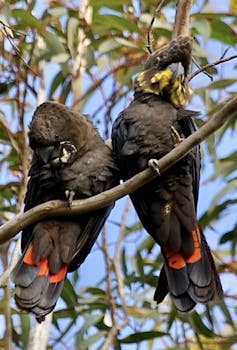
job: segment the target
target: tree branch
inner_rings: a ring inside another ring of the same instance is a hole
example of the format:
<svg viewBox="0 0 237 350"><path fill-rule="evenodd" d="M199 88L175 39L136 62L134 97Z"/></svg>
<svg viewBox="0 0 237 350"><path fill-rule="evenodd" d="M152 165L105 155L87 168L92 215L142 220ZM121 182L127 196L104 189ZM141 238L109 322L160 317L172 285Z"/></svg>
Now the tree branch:
<svg viewBox="0 0 237 350"><path fill-rule="evenodd" d="M153 47L152 42L153 41L152 34L152 29L154 22L156 18L156 17L160 11L161 8L164 2L164 0L160 0L156 6L152 19L148 28L147 37L147 45L146 47L150 55L153 51Z"/></svg>
<svg viewBox="0 0 237 350"><path fill-rule="evenodd" d="M76 215L95 210L101 208L122 197L133 192L156 177L157 175L152 169L148 168L125 182L109 190L87 199L73 201L70 208L67 201L56 200L44 203L27 211L27 212L19 214L0 228L0 244L4 243L25 227L38 221L53 216L61 216ZM209 136L222 126L227 119L237 110L237 97L234 97L223 107L209 120L201 128L191 135L166 155L158 161L160 172L162 173L175 163L186 155L191 149Z"/></svg>
<svg viewBox="0 0 237 350"><path fill-rule="evenodd" d="M206 71L209 68L211 68L222 63L232 60L237 58L237 55L235 55L225 58L220 58L220 59L216 61L205 65L200 67L200 68L188 76L188 80L190 81L191 80L197 75L202 72Z"/></svg>
<svg viewBox="0 0 237 350"><path fill-rule="evenodd" d="M190 12L192 4L192 0L179 0L177 6L177 8L175 18L174 28L172 34L172 39L174 39L178 37L179 36L189 36L189 28L190 16Z"/></svg>

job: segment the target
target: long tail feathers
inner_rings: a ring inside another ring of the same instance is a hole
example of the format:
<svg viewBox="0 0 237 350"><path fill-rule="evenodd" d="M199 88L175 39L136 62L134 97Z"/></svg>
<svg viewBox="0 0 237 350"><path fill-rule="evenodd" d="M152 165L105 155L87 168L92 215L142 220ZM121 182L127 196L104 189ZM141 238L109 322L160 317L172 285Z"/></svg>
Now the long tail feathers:
<svg viewBox="0 0 237 350"><path fill-rule="evenodd" d="M177 309L182 312L187 312L193 309L197 303L206 303L210 301L217 301L223 298L223 293L220 280L212 257L210 249L201 230L197 227L192 233L194 248L192 255L186 258L182 252L173 252L167 247L163 249L163 253L165 260L164 266L162 267L157 287L155 292L154 299L158 303L162 302L169 290L173 301Z"/></svg>
<svg viewBox="0 0 237 350"><path fill-rule="evenodd" d="M46 315L52 311L62 290L68 267L65 263L58 272L52 274L49 270L48 259L46 258L36 263L33 258L33 247L31 243L23 256L17 264L12 273L11 277L16 286L15 293L15 300L18 307L29 312L30 311L34 313L38 322L44 321Z"/></svg>

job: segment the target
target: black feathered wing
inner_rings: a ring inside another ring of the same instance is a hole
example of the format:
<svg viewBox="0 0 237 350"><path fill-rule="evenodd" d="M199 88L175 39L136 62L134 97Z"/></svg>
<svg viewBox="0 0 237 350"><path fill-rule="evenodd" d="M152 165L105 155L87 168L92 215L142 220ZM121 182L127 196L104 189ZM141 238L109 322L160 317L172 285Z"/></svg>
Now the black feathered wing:
<svg viewBox="0 0 237 350"><path fill-rule="evenodd" d="M52 311L61 293L63 287L67 272L73 271L84 262L92 248L114 204L109 206L85 215L47 219L26 228L22 231L22 250L23 254L12 274L12 278L16 286L15 299L19 308L33 312L39 322L43 321L46 315ZM55 169L47 164L43 164L40 159L34 157L30 171L30 177L25 198L25 210L28 210L39 204L49 200L58 199L65 199L65 184L59 183L62 176L60 168ZM83 198L100 192L117 184L117 179L111 175L114 169L110 169L105 162L105 167L101 172L98 165L99 175L92 179L85 177L87 184L85 187L86 194L82 194ZM64 167L63 171L67 171Z"/></svg>
<svg viewBox="0 0 237 350"><path fill-rule="evenodd" d="M131 198L140 219L145 228L160 245L165 263L162 268L160 277L154 298L161 303L169 290L177 308L181 311L189 311L199 302L205 303L211 300L221 299L222 295L221 285L217 274L212 256L203 234L196 222L196 209L197 205L200 174L200 151L197 145L186 158L168 170L164 175L131 194ZM144 123L138 107L137 111L138 115L129 119L126 109L114 123L112 135L113 148L123 179L127 179L144 169L149 159L155 157L155 146L145 150L143 141L139 132L139 123ZM195 131L195 125L191 117L196 112L179 110L174 125L183 137L187 137ZM163 215L166 209L168 214ZM157 113L163 113L160 109ZM172 209L168 208L170 203ZM159 127L154 124L154 128Z"/></svg>

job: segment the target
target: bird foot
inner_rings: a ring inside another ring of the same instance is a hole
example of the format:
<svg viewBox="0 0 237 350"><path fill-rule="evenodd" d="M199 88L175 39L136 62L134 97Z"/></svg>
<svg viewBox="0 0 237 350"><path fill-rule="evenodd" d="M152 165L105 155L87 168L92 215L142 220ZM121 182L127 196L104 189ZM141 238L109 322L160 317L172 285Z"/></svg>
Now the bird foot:
<svg viewBox="0 0 237 350"><path fill-rule="evenodd" d="M160 176L159 163L157 159L153 158L151 159L149 159L148 164L148 166L152 169Z"/></svg>
<svg viewBox="0 0 237 350"><path fill-rule="evenodd" d="M185 140L185 138L181 137L178 131L172 126L171 127L171 132L174 144L174 147L178 146L181 142Z"/></svg>
<svg viewBox="0 0 237 350"><path fill-rule="evenodd" d="M60 156L59 158L61 163L66 164L72 161L77 151L77 149L73 144L68 141L63 141L61 142L60 143Z"/></svg>
<svg viewBox="0 0 237 350"><path fill-rule="evenodd" d="M66 190L65 193L66 198L68 201L70 207L72 206L72 202L75 196L75 192L71 190Z"/></svg>
<svg viewBox="0 0 237 350"><path fill-rule="evenodd" d="M77 151L77 148L72 144L68 141L61 141L59 145L59 156L51 161L51 165L55 166L53 167L58 167L62 164L67 164L72 162Z"/></svg>

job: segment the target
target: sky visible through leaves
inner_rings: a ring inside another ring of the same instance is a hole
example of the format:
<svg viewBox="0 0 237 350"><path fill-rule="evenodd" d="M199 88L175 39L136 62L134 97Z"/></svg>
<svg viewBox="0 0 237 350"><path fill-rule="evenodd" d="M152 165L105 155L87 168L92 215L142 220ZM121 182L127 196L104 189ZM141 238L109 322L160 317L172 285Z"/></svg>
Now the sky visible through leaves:
<svg viewBox="0 0 237 350"><path fill-rule="evenodd" d="M219 242L223 232L232 231L236 224L236 218L237 204L229 206L219 216L212 214L212 209L219 204L236 197L236 193L228 188L230 178L235 178L237 174L234 170L227 178L225 168L225 162L218 161L219 158L224 158L236 151L236 130L228 129L221 140L217 143L218 138L212 138L202 145L203 159L198 210L198 215L205 227L205 234L210 245L216 252L218 261L218 250L226 250L226 255L220 255L227 263L230 259L230 242L220 245ZM190 82L195 92L189 108L201 111L201 117L197 122L201 125L207 118L207 110L213 109L213 101L221 103L228 97L230 92L236 92L237 84L228 84L227 80L236 79L236 59L216 67L213 83L205 74L200 74ZM160 252L158 247L153 248L151 253L145 255L144 251L137 253L148 235L138 225L138 217L131 206L126 224L130 229L135 231L126 235L124 242L126 250L128 272L136 268L134 273L135 277L143 273L150 272L150 267L153 263L152 259ZM126 284L126 291L129 296L127 302L135 316L131 322L132 326L125 329L120 336L125 337L133 333L151 330L154 323L154 318L146 319L147 311L150 307L152 312L157 312L155 305L149 304L153 297L154 288L148 288L135 282L130 289ZM83 297L83 287L90 287L106 288L105 273L105 263L103 254L101 250L102 239L100 235L98 243L79 270L78 275L71 275L70 281L75 284L76 292L81 291ZM229 48L227 56L236 55L236 42L232 46L224 40L225 38L209 40L210 28L207 21L202 22L197 20L196 27L199 31L198 38L201 44L201 48L207 53L208 61L215 61L222 55L225 49ZM110 216L106 228L107 243L112 257L113 254L120 224L127 198L123 198L117 202L115 207ZM114 88L114 79L111 77L88 99L83 107L83 112L93 115L103 101L110 97L111 92ZM74 349L76 336L79 338L78 330L82 330L86 319L82 316L78 317L72 327L54 347L55 350ZM60 64L52 59L51 63L47 61L45 79L46 95L49 96L52 80L61 68ZM162 337L157 347L151 348L143 341L140 346L136 344L128 344L122 345L122 350L168 349L171 343L167 337ZM236 274L230 273L222 273L222 279L224 290L227 294L237 295ZM206 6L206 12L227 12L231 3L234 7L234 2L218 0L210 0ZM111 110L110 116L113 121L122 109L126 107L132 98L132 91L129 91ZM50 344L54 344L55 340L71 321L71 317L59 319L58 322L59 330L54 326L50 335ZM95 116L95 120L102 135L107 137L108 133L103 122L106 110L110 105L108 101ZM11 108L6 100L1 107L5 115L9 115L9 127L16 132L19 120L11 118ZM93 67L92 71L97 78L101 77L108 68L108 60L103 60L102 54L97 61L101 63L100 71ZM40 18L44 10L51 2L38 1L33 13L36 17ZM236 324L236 300L227 298L228 310ZM29 96L29 104L25 116L26 126L29 122L36 102ZM83 82L83 91L87 91L92 81L91 75L85 74ZM174 323L170 331L174 340L182 330L179 322L177 327ZM205 1L196 0L191 11L195 13L199 11ZM221 331L226 330L223 314L218 310L215 317L220 318ZM162 315L171 310L169 305L166 301L158 310ZM86 338L95 334L97 329L91 327L84 335L81 331L81 336ZM8 169L1 168L3 182L9 181ZM174 8L168 8L166 15L171 23L174 17ZM107 309L104 320L105 325L110 326L111 322L111 315ZM139 310L144 313L145 317L137 317L136 304L145 306ZM57 305L56 310L60 310L66 305L61 299ZM208 210L214 218L206 227ZM73 101L73 96L69 94L66 101L66 105L71 105ZM210 88L211 84L215 84L215 78L218 76L220 86ZM97 319L101 315L99 309L91 312ZM197 310L201 315L204 311L204 306L198 306ZM90 350L98 349L98 345L91 345ZM114 13L104 8L101 13ZM110 58L114 66L116 62L112 54ZM134 0L135 6L138 10L139 1ZM61 22L66 25L66 17L62 17ZM232 18L225 18L226 23L231 23ZM165 321L160 327L163 332L165 328ZM215 33L216 38L220 35L217 28ZM77 5L77 1L71 1L72 6ZM142 268L142 262L149 262ZM111 130L111 122L109 121L109 131ZM114 283L114 293L116 296L116 288ZM4 328L0 337L4 336ZM57 89L55 95L60 94ZM88 299L93 299L93 294ZM104 63L104 72L102 68Z"/></svg>

